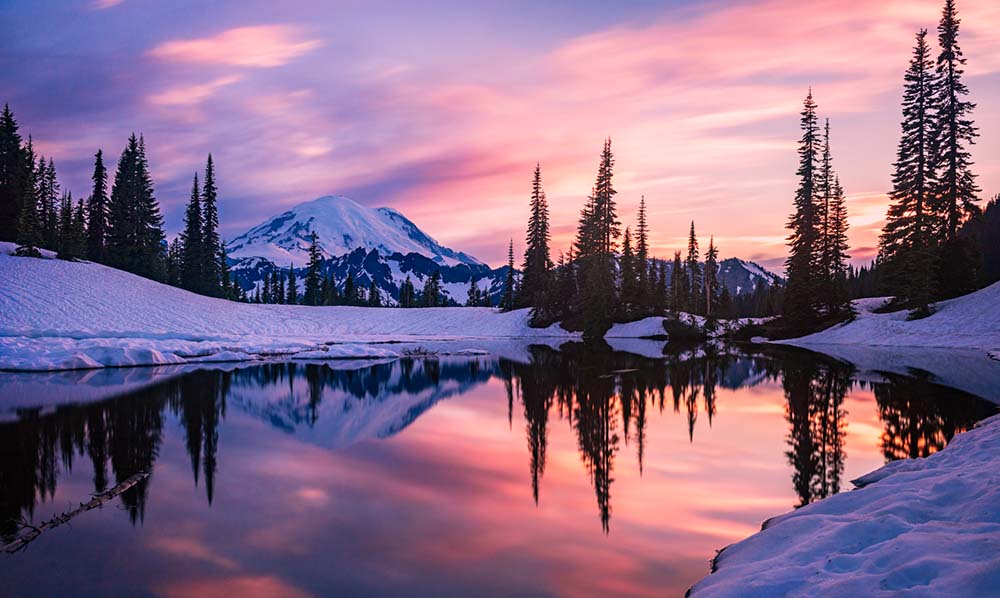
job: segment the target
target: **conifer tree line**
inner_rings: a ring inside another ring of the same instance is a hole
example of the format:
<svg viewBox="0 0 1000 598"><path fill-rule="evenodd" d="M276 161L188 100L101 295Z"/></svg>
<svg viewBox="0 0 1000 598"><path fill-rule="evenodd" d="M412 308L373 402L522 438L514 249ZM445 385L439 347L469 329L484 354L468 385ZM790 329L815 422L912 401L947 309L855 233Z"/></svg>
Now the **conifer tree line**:
<svg viewBox="0 0 1000 598"><path fill-rule="evenodd" d="M963 80L966 59L958 42L960 21L954 0L946 0L937 29L937 53L928 45L926 28L917 32L909 66L905 73L902 106L901 136L898 145L886 222L881 235L877 263L882 290L894 296L900 307L910 308L912 317L921 317L930 314L932 302L972 291L980 282L980 257L975 236L966 234L966 223L974 223L980 216L978 188L969 151L979 134L971 117L975 104L968 100L969 90Z"/></svg>
<svg viewBox="0 0 1000 598"><path fill-rule="evenodd" d="M602 148L594 185L581 211L575 240L567 253L560 254L556 264L551 260L549 210L542 182L541 165L536 165L532 179L525 250L520 277L515 276L513 242L509 246L507 275L500 307L504 310L531 308L533 325L544 326L559 321L588 335L602 335L614 321L626 321L657 314L681 311L713 318L728 314L731 298L719 281L718 249L712 238L702 263L694 222L690 225L687 259L682 262L680 252L675 253L673 267L650 254L650 235L645 197L641 197L634 227L627 225L623 228L619 219L614 182L614 159L611 140L606 139Z"/></svg>
<svg viewBox="0 0 1000 598"><path fill-rule="evenodd" d="M61 192L54 161L36 154L31 136L24 142L12 110L6 104L0 117L0 240L16 242L18 255L40 258L42 249L53 251L63 260L86 259L206 295L236 299L243 298L241 290L230 280L223 247L218 231L218 192L213 161L209 155L201 185L196 174L186 214L184 231L168 246L163 229L163 221L155 194L144 137L131 134L116 164L113 178L109 176L103 152L99 149L95 155L90 195L75 201L69 190Z"/></svg>

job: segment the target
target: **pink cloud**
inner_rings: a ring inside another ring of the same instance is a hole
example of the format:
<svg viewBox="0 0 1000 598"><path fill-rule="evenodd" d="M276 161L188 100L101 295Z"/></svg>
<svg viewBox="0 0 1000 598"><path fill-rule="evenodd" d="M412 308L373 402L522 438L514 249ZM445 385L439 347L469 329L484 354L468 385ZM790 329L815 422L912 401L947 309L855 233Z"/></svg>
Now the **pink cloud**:
<svg viewBox="0 0 1000 598"><path fill-rule="evenodd" d="M249 67L275 67L283 65L322 46L322 40L305 38L297 27L283 25L265 25L228 29L214 36L196 39L168 41L153 48L149 53L156 58L178 62L187 62Z"/></svg>
<svg viewBox="0 0 1000 598"><path fill-rule="evenodd" d="M151 103L162 106L192 105L197 104L211 97L215 92L224 87L240 81L243 77L236 75L230 75L217 78L206 83L176 86L152 95L148 98Z"/></svg>

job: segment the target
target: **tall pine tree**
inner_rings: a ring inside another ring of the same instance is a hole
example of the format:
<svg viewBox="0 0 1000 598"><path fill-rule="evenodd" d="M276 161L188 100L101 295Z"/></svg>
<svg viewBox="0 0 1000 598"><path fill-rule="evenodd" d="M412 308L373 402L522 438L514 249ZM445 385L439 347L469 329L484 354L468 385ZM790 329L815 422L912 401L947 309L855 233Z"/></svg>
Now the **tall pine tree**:
<svg viewBox="0 0 1000 598"><path fill-rule="evenodd" d="M284 303L291 305L298 304L298 291L296 278L293 265L290 264L288 270L286 296Z"/></svg>
<svg viewBox="0 0 1000 598"><path fill-rule="evenodd" d="M29 136L29 141L26 146L24 158L22 166L23 170L22 195L19 208L17 230L17 255L35 257L40 257L39 248L43 242L39 205L38 178L39 174L36 164L32 141Z"/></svg>
<svg viewBox="0 0 1000 598"><path fill-rule="evenodd" d="M508 265L505 277L500 307L502 311L510 311L515 308L516 282L514 271L514 261L513 242L511 238L509 243L508 260ZM428 300L425 295L425 305L432 306L427 304ZM436 276L439 273L435 272Z"/></svg>
<svg viewBox="0 0 1000 598"><path fill-rule="evenodd" d="M87 255L90 260L103 263L107 261L108 211L108 177L106 168L104 164L102 151L98 150L95 156L94 170L91 179L93 183L91 194L88 200Z"/></svg>
<svg viewBox="0 0 1000 598"><path fill-rule="evenodd" d="M817 231L816 188L818 157L821 143L816 114L816 106L810 89L804 103L800 121L802 136L799 142L799 167L797 171L799 181L794 200L794 210L786 226L791 232L788 238L790 253L785 263L786 267L787 285L784 304L784 315L787 327L793 331L806 331L816 324L819 286L816 274Z"/></svg>
<svg viewBox="0 0 1000 598"><path fill-rule="evenodd" d="M891 201L879 242L879 263L885 290L896 297L901 304L913 308L918 315L929 313L929 305L936 295L938 254L937 241L944 229L943 219L936 209L934 193L936 185L932 144L937 82L929 49L926 40L927 30L923 29L916 34L916 42L908 69L904 76L901 133L894 165L893 188L889 195Z"/></svg>
<svg viewBox="0 0 1000 598"><path fill-rule="evenodd" d="M688 302L685 308L690 314L703 314L703 300L702 296L703 286L703 275L699 259L699 248L696 235L694 222L692 220L690 228L688 243L688 251L684 267L686 278L686 286L688 293Z"/></svg>
<svg viewBox="0 0 1000 598"><path fill-rule="evenodd" d="M182 288L202 294L205 290L204 283L205 248L203 237L203 220L201 196L197 172L193 178L191 194L185 213L184 228L181 234L182 246L180 273L180 280ZM270 297L269 293L264 297Z"/></svg>
<svg viewBox="0 0 1000 598"><path fill-rule="evenodd" d="M976 273L970 244L959 238L959 228L968 218L978 213L979 190L972 169L972 161L968 146L973 145L978 134L970 115L976 105L964 98L970 93L962 78L966 61L958 42L960 22L954 0L946 0L938 30L938 38L940 49L936 66L938 85L935 99L936 119L934 134L934 149L937 177L934 195L937 199L939 213L943 216L945 228L939 282L941 295L948 297L970 291L974 288Z"/></svg>
<svg viewBox="0 0 1000 598"><path fill-rule="evenodd" d="M18 241L18 224L20 216L20 208L26 193L26 184L28 180L26 164L27 157L14 115L6 103L0 117L0 241ZM32 160L31 168L35 167Z"/></svg>
<svg viewBox="0 0 1000 598"><path fill-rule="evenodd" d="M204 246L203 287L205 293L214 296L221 296L222 245L218 231L219 224L217 206L217 198L218 192L213 160L210 153L206 161L202 199L203 227L202 237Z"/></svg>
<svg viewBox="0 0 1000 598"><path fill-rule="evenodd" d="M537 311L543 309L550 282L550 276L553 266L550 255L549 243L550 239L549 220L549 211L544 190L542 189L540 164L536 164L532 184L532 190L530 202L530 216L526 236L526 244L518 304L532 308Z"/></svg>
<svg viewBox="0 0 1000 598"><path fill-rule="evenodd" d="M621 232L617 214L613 176L614 157L611 148L611 140L607 139L603 146L596 179L592 192L581 214L577 234L575 266L579 291L576 302L575 311L581 317L585 336L601 337L610 325L617 301L615 284L616 274L615 253Z"/></svg>
<svg viewBox="0 0 1000 598"><path fill-rule="evenodd" d="M712 236L707 250L705 256L704 281L704 313L708 318L718 317L717 310L720 302L719 275L718 249L714 244L714 236Z"/></svg>
<svg viewBox="0 0 1000 598"><path fill-rule="evenodd" d="M304 293L303 304L312 306L319 305L321 294L321 278L320 267L322 255L319 249L317 233L313 232L310 237L309 260L304 285Z"/></svg>
<svg viewBox="0 0 1000 598"><path fill-rule="evenodd" d="M636 302L642 312L647 313L653 306L654 287L650 274L657 266L649 261L649 234L644 194L640 200L638 212L636 233L635 237L636 243L636 253L638 284Z"/></svg>
<svg viewBox="0 0 1000 598"><path fill-rule="evenodd" d="M628 318L635 314L638 305L639 285L635 255L632 249L632 237L631 230L627 227L624 234L621 255L619 264L620 286L620 315Z"/></svg>
<svg viewBox="0 0 1000 598"><path fill-rule="evenodd" d="M109 202L108 263L113 266L155 280L165 277L165 242L160 211L155 197L146 154L144 140L132 134L119 160Z"/></svg>

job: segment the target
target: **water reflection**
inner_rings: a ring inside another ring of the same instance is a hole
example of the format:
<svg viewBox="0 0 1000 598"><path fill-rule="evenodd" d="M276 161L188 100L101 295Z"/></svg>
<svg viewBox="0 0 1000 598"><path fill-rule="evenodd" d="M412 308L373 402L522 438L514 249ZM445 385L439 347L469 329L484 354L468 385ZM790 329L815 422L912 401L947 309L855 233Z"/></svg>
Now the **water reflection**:
<svg viewBox="0 0 1000 598"><path fill-rule="evenodd" d="M602 531L610 535L617 476L634 468L641 477L650 454L664 438L649 431L651 421L674 420L684 427L685 445L698 445L715 423L743 416L756 405L752 389L776 387L784 397L785 469L795 500L788 506L801 506L842 490L849 431L848 399L853 392L872 392L877 407L880 449L886 461L927 455L941 449L956 434L997 410L992 404L962 392L937 386L925 375L887 376L860 382L850 366L807 353L770 350L752 353L706 346L656 359L613 351L603 346L568 344L558 351L542 346L531 347L527 362L486 357L406 359L382 363L269 363L218 370L179 371L120 397L75 404L49 404L42 398L38 405L0 414L0 533L8 541L18 530L20 520L36 520L36 507L54 499L60 479L71 474L77 460L87 460L93 473L92 486L95 493L142 470L154 474L121 496L121 504L133 526L143 523L164 440L178 425L193 485L201 488L203 505L213 503L227 445L219 430L234 411L265 424L274 433L294 438L325 451L338 451L397 436L441 402L499 381L506 397L505 431L523 418L525 460L533 505L544 504L551 435L555 426L572 431L581 474L588 478ZM455 462L470 462L477 449L444 430L440 443L452 443ZM653 470L661 475L669 455L657 452ZM489 433L477 428L464 434ZM752 447L729 446L730 452Z"/></svg>

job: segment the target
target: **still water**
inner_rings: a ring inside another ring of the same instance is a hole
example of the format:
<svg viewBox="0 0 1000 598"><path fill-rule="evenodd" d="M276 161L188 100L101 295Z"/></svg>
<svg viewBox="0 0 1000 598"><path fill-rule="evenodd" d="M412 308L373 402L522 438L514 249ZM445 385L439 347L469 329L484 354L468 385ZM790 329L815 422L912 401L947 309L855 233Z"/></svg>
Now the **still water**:
<svg viewBox="0 0 1000 598"><path fill-rule="evenodd" d="M152 475L117 499L41 536L16 555L0 555L0 594L124 596L527 595L678 595L705 574L714 551L757 531L763 519L851 487L849 480L892 460L927 455L943 448L951 437L998 410L991 402L914 377L858 375L849 366L806 352L696 348L657 359L571 343L560 350L526 346L494 356L419 358L380 362L234 364L220 369L154 368L49 374L0 374L0 536L9 541L25 520L37 524L142 470Z"/></svg>

